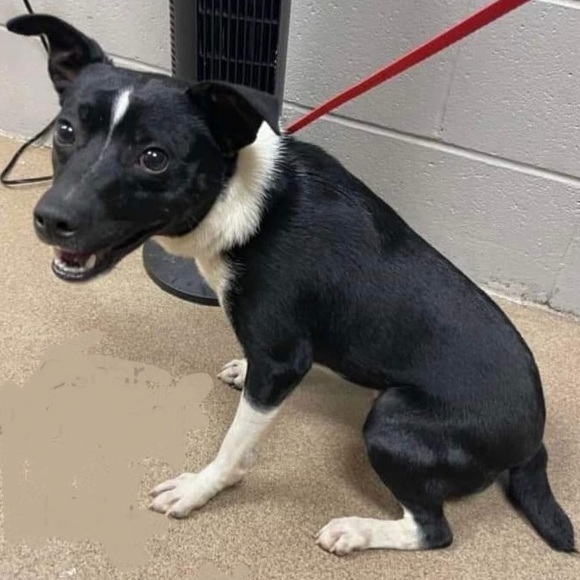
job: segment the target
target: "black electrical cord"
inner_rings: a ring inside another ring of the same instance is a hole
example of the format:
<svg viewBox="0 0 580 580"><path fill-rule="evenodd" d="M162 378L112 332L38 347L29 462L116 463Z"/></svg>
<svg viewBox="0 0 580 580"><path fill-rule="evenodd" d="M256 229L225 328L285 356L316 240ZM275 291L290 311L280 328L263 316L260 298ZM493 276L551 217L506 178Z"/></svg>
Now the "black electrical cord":
<svg viewBox="0 0 580 580"><path fill-rule="evenodd" d="M52 180L53 176L46 176L15 179L8 179L11 173L23 153L32 145L48 134L52 129L56 120L55 117L49 124L33 137L24 143L16 152L0 174L0 182L7 187L37 183L44 183ZM34 14L34 11L30 4L29 0L22 0L29 14ZM49 46L43 35L40 39L48 55L49 52Z"/></svg>

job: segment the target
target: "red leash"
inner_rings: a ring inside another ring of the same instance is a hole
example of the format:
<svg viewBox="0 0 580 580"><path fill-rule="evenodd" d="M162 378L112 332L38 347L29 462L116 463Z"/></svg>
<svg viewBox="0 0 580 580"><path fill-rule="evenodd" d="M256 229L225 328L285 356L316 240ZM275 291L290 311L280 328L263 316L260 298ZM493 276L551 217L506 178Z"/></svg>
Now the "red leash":
<svg viewBox="0 0 580 580"><path fill-rule="evenodd" d="M530 0L497 0L476 12L464 20L377 71L366 78L330 99L292 123L285 131L290 134L295 132L342 105L368 91L381 83L398 75L424 60L432 56L529 1Z"/></svg>

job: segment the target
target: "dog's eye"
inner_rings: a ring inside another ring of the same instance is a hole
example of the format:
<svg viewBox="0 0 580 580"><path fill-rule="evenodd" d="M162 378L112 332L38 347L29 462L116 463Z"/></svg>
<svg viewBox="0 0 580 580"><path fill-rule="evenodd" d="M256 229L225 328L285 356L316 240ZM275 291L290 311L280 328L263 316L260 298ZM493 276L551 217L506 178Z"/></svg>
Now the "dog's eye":
<svg viewBox="0 0 580 580"><path fill-rule="evenodd" d="M158 148L149 148L140 155L139 164L147 171L151 173L161 173L168 167L168 157L165 152Z"/></svg>
<svg viewBox="0 0 580 580"><path fill-rule="evenodd" d="M60 120L57 124L55 132L55 139L58 143L62 144L67 145L74 143L75 139L75 134L74 130L72 126L68 121Z"/></svg>

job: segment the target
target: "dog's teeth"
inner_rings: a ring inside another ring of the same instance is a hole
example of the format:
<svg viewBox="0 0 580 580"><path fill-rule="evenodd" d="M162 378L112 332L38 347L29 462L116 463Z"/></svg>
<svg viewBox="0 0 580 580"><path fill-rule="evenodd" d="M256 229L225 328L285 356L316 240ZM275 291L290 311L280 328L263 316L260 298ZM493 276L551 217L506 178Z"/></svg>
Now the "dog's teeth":
<svg viewBox="0 0 580 580"><path fill-rule="evenodd" d="M92 254L85 263L84 268L89 269L89 270L94 268L96 264L97 258L95 254Z"/></svg>

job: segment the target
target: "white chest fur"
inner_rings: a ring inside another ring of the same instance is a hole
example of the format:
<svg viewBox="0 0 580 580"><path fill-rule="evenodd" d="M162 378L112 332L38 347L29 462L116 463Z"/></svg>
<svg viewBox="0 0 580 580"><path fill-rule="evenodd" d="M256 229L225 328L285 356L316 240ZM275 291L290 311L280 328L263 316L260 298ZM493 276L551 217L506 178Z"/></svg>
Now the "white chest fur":
<svg viewBox="0 0 580 580"><path fill-rule="evenodd" d="M258 232L259 228L268 184L274 172L281 145L280 138L265 122L253 143L239 152L236 170L225 189L203 220L192 232L180 237L168 237L158 236L154 238L167 252L180 256L195 259L201 274L217 295L223 307L225 293L234 276L232 265L228 263L224 255L230 248L244 243Z"/></svg>
<svg viewBox="0 0 580 580"><path fill-rule="evenodd" d="M159 236L153 239L158 243L169 253L194 260L201 274L206 282L216 294L221 305L224 306L224 297L233 275L233 270L230 265L221 252L199 252L193 253L182 238L171 238Z"/></svg>
<svg viewBox="0 0 580 580"><path fill-rule="evenodd" d="M224 296L229 286L230 281L233 276L233 271L231 265L219 255L213 255L211 256L197 257L195 261L201 274L207 283L216 294L222 307L224 303Z"/></svg>

